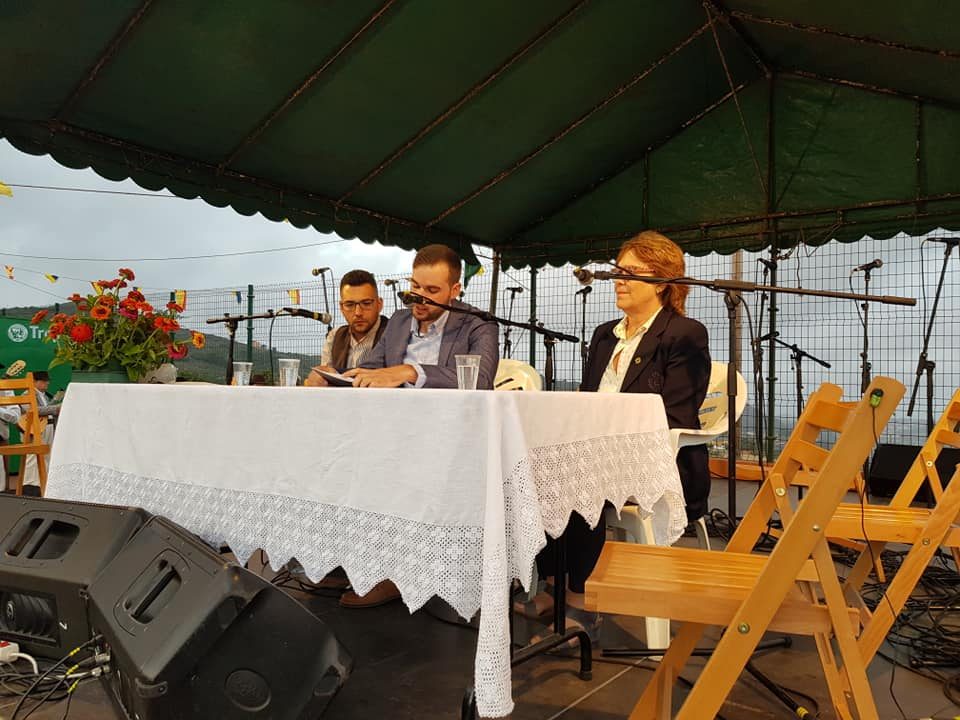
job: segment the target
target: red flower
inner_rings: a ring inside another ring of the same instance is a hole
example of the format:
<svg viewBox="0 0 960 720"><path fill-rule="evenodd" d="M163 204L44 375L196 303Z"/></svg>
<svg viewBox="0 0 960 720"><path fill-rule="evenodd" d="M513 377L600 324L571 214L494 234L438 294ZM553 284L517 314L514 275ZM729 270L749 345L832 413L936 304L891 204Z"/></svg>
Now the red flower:
<svg viewBox="0 0 960 720"><path fill-rule="evenodd" d="M111 309L107 304L97 303L90 311L90 318L100 321L108 319L112 313Z"/></svg>
<svg viewBox="0 0 960 720"><path fill-rule="evenodd" d="M91 326L84 324L79 324L74 326L70 332L71 339L77 343L85 343L92 339L93 335L93 330Z"/></svg>
<svg viewBox="0 0 960 720"><path fill-rule="evenodd" d="M131 301L138 302L145 302L145 297L140 291L136 290L131 290L127 295L127 299Z"/></svg>
<svg viewBox="0 0 960 720"><path fill-rule="evenodd" d="M77 293L73 293L69 298L70 301L75 303L79 303L85 299L79 294Z"/></svg>
<svg viewBox="0 0 960 720"><path fill-rule="evenodd" d="M78 311L87 311L89 308L88 302L82 300L77 302L76 306Z"/></svg>
<svg viewBox="0 0 960 720"><path fill-rule="evenodd" d="M37 312L31 319L30 324L36 325L43 321L50 311L45 309Z"/></svg>
<svg viewBox="0 0 960 720"><path fill-rule="evenodd" d="M100 280L96 281L96 285L103 289L113 289L118 287L121 281L120 279L115 279L113 280Z"/></svg>
<svg viewBox="0 0 960 720"><path fill-rule="evenodd" d="M52 339L56 339L63 333L64 329L64 325L60 322L53 322L48 331L48 336Z"/></svg>
<svg viewBox="0 0 960 720"><path fill-rule="evenodd" d="M52 317L52 322L61 323L67 319L67 315L63 313L57 313Z"/></svg>
<svg viewBox="0 0 960 720"><path fill-rule="evenodd" d="M131 269L127 268L120 268L118 272L119 276L126 280L131 281L135 280L135 274Z"/></svg>
<svg viewBox="0 0 960 720"><path fill-rule="evenodd" d="M118 311L119 315L130 320L136 320L138 317L137 311L122 307Z"/></svg>
<svg viewBox="0 0 960 720"><path fill-rule="evenodd" d="M154 310L153 306L149 303L145 302L138 302L137 307L138 310L143 313L146 314L152 313Z"/></svg>
<svg viewBox="0 0 960 720"><path fill-rule="evenodd" d="M102 295L97 298L96 303L99 304L103 304L112 307L116 302L116 298L112 295Z"/></svg>
<svg viewBox="0 0 960 720"><path fill-rule="evenodd" d="M184 311L183 307L175 302L168 302L166 306L167 309L177 313L181 313Z"/></svg>
<svg viewBox="0 0 960 720"><path fill-rule="evenodd" d="M179 323L173 319L159 316L154 319L154 327L163 332L172 332L180 328Z"/></svg>
<svg viewBox="0 0 960 720"><path fill-rule="evenodd" d="M191 331L191 341L194 347L198 349L203 349L205 345L205 337L202 333L195 331Z"/></svg>
<svg viewBox="0 0 960 720"><path fill-rule="evenodd" d="M188 352L188 347L184 344L178 345L173 342L167 344L168 356L171 360L177 360L186 357Z"/></svg>

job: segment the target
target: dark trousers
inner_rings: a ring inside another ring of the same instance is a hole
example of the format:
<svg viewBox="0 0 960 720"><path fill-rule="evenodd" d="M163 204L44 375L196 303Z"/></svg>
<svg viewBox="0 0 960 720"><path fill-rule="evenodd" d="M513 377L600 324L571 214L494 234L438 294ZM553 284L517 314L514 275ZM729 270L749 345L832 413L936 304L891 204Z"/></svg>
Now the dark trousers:
<svg viewBox="0 0 960 720"><path fill-rule="evenodd" d="M604 514L601 513L597 527L591 530L585 520L578 513L574 512L562 536L566 543L566 556L565 570L567 574L569 589L573 592L584 593L584 584L596 565L604 544L606 527ZM547 536L547 546L537 555L537 568L540 577L552 576L556 574L556 563L557 541Z"/></svg>

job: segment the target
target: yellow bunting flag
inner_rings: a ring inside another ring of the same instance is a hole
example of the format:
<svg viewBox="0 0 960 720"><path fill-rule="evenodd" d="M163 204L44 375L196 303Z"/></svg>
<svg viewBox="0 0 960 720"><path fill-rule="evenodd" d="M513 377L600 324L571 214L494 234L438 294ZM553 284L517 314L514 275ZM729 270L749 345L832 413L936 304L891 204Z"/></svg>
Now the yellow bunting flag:
<svg viewBox="0 0 960 720"><path fill-rule="evenodd" d="M175 301L181 308L186 309L187 299L187 290L175 290Z"/></svg>
<svg viewBox="0 0 960 720"><path fill-rule="evenodd" d="M56 283L58 279L58 276L53 274L46 273L45 276L48 281L52 283Z"/></svg>
<svg viewBox="0 0 960 720"><path fill-rule="evenodd" d="M4 267L7 278L13 280L14 278L14 267L9 265L5 265Z"/></svg>
<svg viewBox="0 0 960 720"><path fill-rule="evenodd" d="M90 281L90 284L96 295L103 295L103 289L98 282L94 281Z"/></svg>
<svg viewBox="0 0 960 720"><path fill-rule="evenodd" d="M299 305L301 301L300 289L288 289L287 291L291 303L295 305Z"/></svg>
<svg viewBox="0 0 960 720"><path fill-rule="evenodd" d="M13 197L13 193L11 188L4 183L0 182L0 194L9 197Z"/></svg>

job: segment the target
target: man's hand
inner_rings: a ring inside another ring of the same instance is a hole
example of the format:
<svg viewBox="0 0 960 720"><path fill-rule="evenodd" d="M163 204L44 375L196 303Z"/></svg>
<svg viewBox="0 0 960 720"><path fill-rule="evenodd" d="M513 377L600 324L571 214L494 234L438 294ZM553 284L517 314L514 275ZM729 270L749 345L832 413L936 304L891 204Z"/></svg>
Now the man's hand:
<svg viewBox="0 0 960 720"><path fill-rule="evenodd" d="M303 385L310 387L324 387L328 386L328 382L320 375L318 371L322 371L334 374L338 372L335 368L329 366L322 365L311 368L310 374L308 376L304 381Z"/></svg>
<svg viewBox="0 0 960 720"><path fill-rule="evenodd" d="M407 383L414 383L418 380L416 370L410 365L395 366L377 369L367 369L357 368L346 371L344 375L357 378L356 387L383 387L387 388L398 387Z"/></svg>

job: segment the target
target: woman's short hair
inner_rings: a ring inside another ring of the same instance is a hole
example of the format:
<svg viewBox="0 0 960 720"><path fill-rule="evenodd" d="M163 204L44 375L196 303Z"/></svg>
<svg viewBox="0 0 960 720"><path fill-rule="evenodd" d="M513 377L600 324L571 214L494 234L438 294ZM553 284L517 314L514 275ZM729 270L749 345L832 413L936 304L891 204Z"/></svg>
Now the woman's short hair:
<svg viewBox="0 0 960 720"><path fill-rule="evenodd" d="M683 250L667 237L655 231L648 230L640 233L624 242L617 256L618 263L625 254L632 251L651 271L655 277L671 278L683 277L685 273L685 262ZM662 305L670 308L681 315L685 315L685 303L690 287L686 285L665 284L661 286L660 294Z"/></svg>

